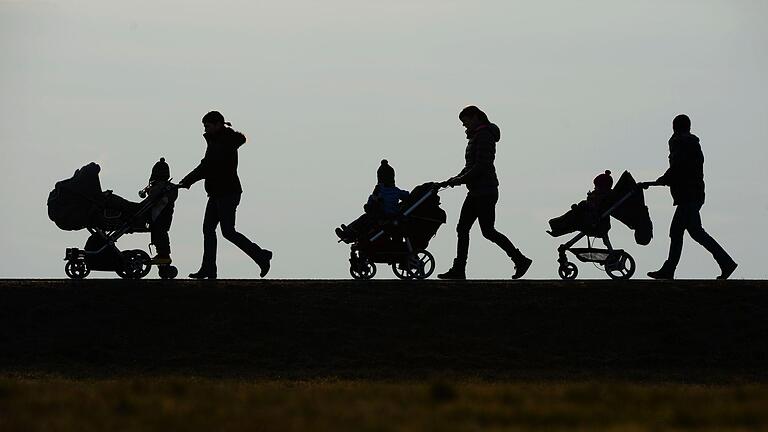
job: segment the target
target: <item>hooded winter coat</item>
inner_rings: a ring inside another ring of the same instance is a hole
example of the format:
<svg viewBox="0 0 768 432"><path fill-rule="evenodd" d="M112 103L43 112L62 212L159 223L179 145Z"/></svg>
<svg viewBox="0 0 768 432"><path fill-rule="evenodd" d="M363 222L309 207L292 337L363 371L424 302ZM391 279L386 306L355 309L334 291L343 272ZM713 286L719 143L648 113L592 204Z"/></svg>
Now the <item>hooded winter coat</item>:
<svg viewBox="0 0 768 432"><path fill-rule="evenodd" d="M674 133L669 141L669 168L656 182L669 186L675 205L684 204L703 204L705 199L705 187L703 170L704 158L698 137L689 133Z"/></svg>
<svg viewBox="0 0 768 432"><path fill-rule="evenodd" d="M180 183L189 186L202 179L205 179L205 190L209 196L217 196L243 192L237 172L238 160L237 150L246 142L246 138L243 134L227 127L215 134L207 133L203 135L207 143L205 155L198 166L183 179Z"/></svg>
<svg viewBox="0 0 768 432"><path fill-rule="evenodd" d="M489 123L467 133L468 142L465 152L465 166L462 170L453 180L458 184L465 184L470 194L481 194L492 193L498 189L499 183L494 164L496 149L496 144L500 139L500 130L495 124Z"/></svg>

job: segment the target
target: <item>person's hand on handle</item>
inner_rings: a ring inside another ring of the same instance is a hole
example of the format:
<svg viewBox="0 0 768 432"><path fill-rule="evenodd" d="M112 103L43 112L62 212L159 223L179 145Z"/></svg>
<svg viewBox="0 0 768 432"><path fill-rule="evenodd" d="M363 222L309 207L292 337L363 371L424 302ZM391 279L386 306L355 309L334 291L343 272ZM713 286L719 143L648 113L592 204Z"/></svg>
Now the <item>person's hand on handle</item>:
<svg viewBox="0 0 768 432"><path fill-rule="evenodd" d="M455 177L453 177L449 179L439 183L437 184L441 187L454 187L458 185L458 184Z"/></svg>
<svg viewBox="0 0 768 432"><path fill-rule="evenodd" d="M643 189L646 190L650 187L653 186L657 186L661 185L658 180L656 181L646 182L642 182L638 183L638 186Z"/></svg>

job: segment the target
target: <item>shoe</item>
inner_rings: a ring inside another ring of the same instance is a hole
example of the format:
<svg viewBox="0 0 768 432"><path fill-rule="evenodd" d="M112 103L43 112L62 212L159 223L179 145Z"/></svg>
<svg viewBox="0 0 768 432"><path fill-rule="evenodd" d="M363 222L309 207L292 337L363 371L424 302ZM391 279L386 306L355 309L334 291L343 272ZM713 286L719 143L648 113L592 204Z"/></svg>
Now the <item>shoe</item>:
<svg viewBox="0 0 768 432"><path fill-rule="evenodd" d="M524 275L528 270L532 264L532 260L526 257L522 257L515 265L515 272L512 276L512 279L519 279L524 276Z"/></svg>
<svg viewBox="0 0 768 432"><path fill-rule="evenodd" d="M150 260L150 264L153 265L168 265L172 263L172 260L169 254L158 254Z"/></svg>
<svg viewBox="0 0 768 432"><path fill-rule="evenodd" d="M336 228L335 231L336 234L343 243L349 244L354 242L354 234L350 232L347 228L343 225L341 226L345 228Z"/></svg>
<svg viewBox="0 0 768 432"><path fill-rule="evenodd" d="M270 262L273 256L272 251L264 249L258 251L254 260L261 269L260 273L260 277L265 277L269 271L271 267L271 263Z"/></svg>
<svg viewBox="0 0 768 432"><path fill-rule="evenodd" d="M727 280L732 274L736 269L739 265L733 261L730 262L730 263L724 266L721 266L721 275L717 276L716 280Z"/></svg>
<svg viewBox="0 0 768 432"><path fill-rule="evenodd" d="M449 280L465 280L466 278L465 270L462 268L458 268L454 265L453 267L446 272L438 275L438 279Z"/></svg>
<svg viewBox="0 0 768 432"><path fill-rule="evenodd" d="M662 269L655 271L649 272L648 271L647 276L653 279L660 280L673 280L674 278L674 272L670 271L666 269L662 268Z"/></svg>
<svg viewBox="0 0 768 432"><path fill-rule="evenodd" d="M340 240L344 241L346 240L346 236L344 230L341 228L336 228L335 231L336 235L338 236Z"/></svg>
<svg viewBox="0 0 768 432"><path fill-rule="evenodd" d="M189 274L188 277L192 279L202 280L207 279L213 280L217 279L217 277L216 273L211 273L200 270L199 272Z"/></svg>

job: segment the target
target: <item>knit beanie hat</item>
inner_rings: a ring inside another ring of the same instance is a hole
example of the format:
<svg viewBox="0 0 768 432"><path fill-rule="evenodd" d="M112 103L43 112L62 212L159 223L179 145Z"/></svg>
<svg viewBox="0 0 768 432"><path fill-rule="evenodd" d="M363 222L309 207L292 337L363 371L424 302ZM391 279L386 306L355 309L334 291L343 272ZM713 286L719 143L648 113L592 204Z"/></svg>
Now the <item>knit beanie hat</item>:
<svg viewBox="0 0 768 432"><path fill-rule="evenodd" d="M393 168L389 165L387 160L383 159L380 166L377 171L377 177L378 183L390 186L395 186L395 172Z"/></svg>
<svg viewBox="0 0 768 432"><path fill-rule="evenodd" d="M166 181L170 179L170 170L169 166L165 161L165 159L161 157L159 161L154 164L151 174L150 178L150 182L155 181Z"/></svg>
<svg viewBox="0 0 768 432"><path fill-rule="evenodd" d="M593 182L596 190L610 190L613 185L613 180L611 176L611 172L607 169L605 172L600 174L595 178Z"/></svg>

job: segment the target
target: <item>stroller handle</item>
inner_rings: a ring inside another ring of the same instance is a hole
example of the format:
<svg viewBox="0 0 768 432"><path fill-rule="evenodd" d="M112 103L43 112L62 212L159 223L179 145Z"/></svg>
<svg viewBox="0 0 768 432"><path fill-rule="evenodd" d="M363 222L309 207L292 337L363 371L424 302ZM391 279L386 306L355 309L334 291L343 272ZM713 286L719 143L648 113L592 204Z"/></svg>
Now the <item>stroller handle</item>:
<svg viewBox="0 0 768 432"><path fill-rule="evenodd" d="M662 185L656 181L651 181L649 182L641 182L637 183L637 187L643 189L647 189L652 186L664 186Z"/></svg>

